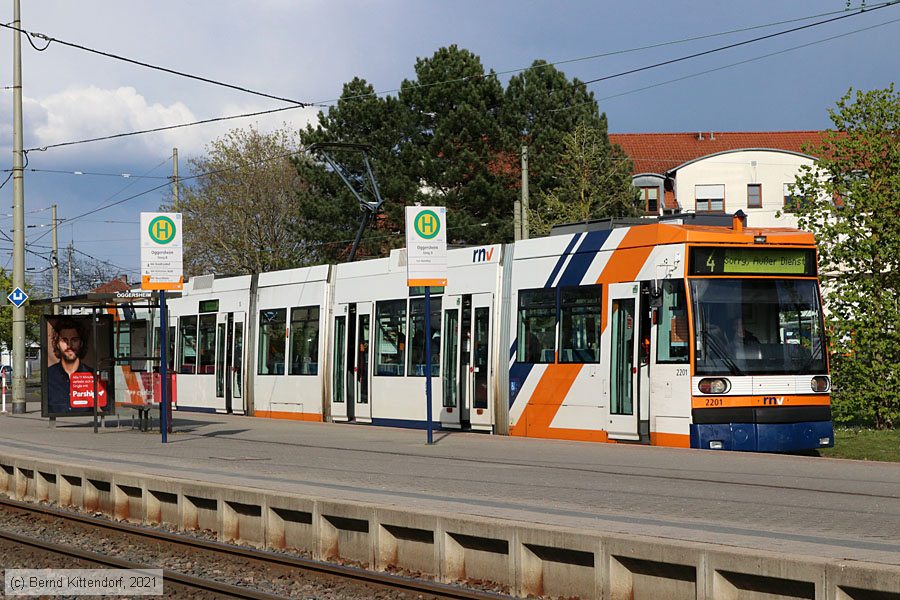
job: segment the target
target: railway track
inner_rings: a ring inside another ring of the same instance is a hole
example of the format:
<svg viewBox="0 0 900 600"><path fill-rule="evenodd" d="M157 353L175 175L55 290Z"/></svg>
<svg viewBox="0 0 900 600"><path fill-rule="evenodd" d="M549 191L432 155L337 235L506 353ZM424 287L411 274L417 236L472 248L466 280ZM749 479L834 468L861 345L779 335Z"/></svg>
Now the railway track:
<svg viewBox="0 0 900 600"><path fill-rule="evenodd" d="M498 593L466 588L387 573L376 572L356 567L329 563L302 557L277 553L223 543L105 519L45 506L0 497L0 510L27 514L92 529L99 533L108 532L131 538L137 543L176 548L196 554L197 562L202 562L204 557L237 562L248 572L264 567L295 575L308 574L376 589L384 593L392 592L411 594L416 598L466 600L503 600L511 597ZM9 544L24 546L106 568L127 569L159 569L158 565L149 565L40 538L0 529L0 539ZM185 573L172 569L162 568L166 585L172 584L197 592L207 592L215 597L278 600L291 597Z"/></svg>

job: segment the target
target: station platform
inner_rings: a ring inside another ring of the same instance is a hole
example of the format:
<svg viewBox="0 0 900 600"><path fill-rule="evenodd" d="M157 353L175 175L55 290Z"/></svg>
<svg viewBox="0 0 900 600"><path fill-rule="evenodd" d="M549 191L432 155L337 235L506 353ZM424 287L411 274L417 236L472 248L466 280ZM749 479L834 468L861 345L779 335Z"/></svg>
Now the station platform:
<svg viewBox="0 0 900 600"><path fill-rule="evenodd" d="M131 429L129 418L109 419L96 435L89 419L60 419L54 428L37 413L0 417L0 457L59 462L105 472L183 481L372 506L391 511L408 511L598 535L625 535L628 539L714 545L721 549L833 561L857 561L887 567L900 587L900 582L900 465L785 455L750 454L518 438L475 433L436 431L433 445L426 445L425 431L346 424L298 422L236 416L176 412L168 444L161 444L160 433Z"/></svg>

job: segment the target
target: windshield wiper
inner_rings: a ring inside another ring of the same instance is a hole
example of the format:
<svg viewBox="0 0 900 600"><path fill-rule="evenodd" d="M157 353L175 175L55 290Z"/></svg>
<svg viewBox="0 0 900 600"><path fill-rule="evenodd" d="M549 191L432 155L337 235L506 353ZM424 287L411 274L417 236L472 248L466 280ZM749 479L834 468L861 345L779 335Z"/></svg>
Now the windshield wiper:
<svg viewBox="0 0 900 600"><path fill-rule="evenodd" d="M716 353L730 370L730 374L735 375L743 375L743 372L738 367L732 358L724 351L719 341L709 335L708 331L704 330L703 333L703 337L705 345Z"/></svg>

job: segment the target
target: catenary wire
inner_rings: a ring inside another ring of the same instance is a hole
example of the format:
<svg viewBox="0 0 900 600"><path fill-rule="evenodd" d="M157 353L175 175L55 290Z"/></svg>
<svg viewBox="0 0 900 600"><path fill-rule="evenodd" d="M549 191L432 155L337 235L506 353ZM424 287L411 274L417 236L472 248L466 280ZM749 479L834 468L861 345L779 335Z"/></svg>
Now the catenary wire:
<svg viewBox="0 0 900 600"><path fill-rule="evenodd" d="M833 11L822 15L831 15L837 12L847 13L840 16L728 45L722 46L683 57L614 74L580 83L585 84L599 81L603 81L701 56L812 27L871 12L897 4L900 0L892 0L868 7L863 11ZM299 105L201 120L174 125L53 144L32 148L28 150L45 151L54 148L127 137L235 119L266 115L299 108ZM541 68L578 60L584 60L678 43L690 40L700 39L743 31L816 18L821 15L817 15L765 25L761 25L718 34L713 34L609 53L564 61L558 61L539 66L505 71L499 74L505 74L525 71L535 68ZM370 93L311 103L316 106L331 105L341 100L347 100L378 96L400 91L400 87ZM448 84L475 78L482 78L486 75L478 75L427 84L415 84L416 89Z"/></svg>

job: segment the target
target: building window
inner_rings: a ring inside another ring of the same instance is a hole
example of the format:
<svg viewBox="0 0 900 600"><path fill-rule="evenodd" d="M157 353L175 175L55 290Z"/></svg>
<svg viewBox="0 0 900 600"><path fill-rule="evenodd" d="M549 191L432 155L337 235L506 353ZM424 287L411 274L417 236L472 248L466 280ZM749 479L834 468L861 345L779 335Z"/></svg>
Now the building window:
<svg viewBox="0 0 900 600"><path fill-rule="evenodd" d="M762 208L761 184L748 184L747 189L747 204L748 208Z"/></svg>
<svg viewBox="0 0 900 600"><path fill-rule="evenodd" d="M285 338L287 309L272 309L259 311L259 340L258 375L283 375L285 371L286 342Z"/></svg>
<svg viewBox="0 0 900 600"><path fill-rule="evenodd" d="M641 187L640 190L643 203L645 208L644 212L648 215L659 215L659 187Z"/></svg>
<svg viewBox="0 0 900 600"><path fill-rule="evenodd" d="M405 299L378 302L376 306L375 357L375 375L384 376L404 376L404 362L406 343L406 309L407 303Z"/></svg>
<svg viewBox="0 0 900 600"><path fill-rule="evenodd" d="M797 194L793 184L785 183L783 186L784 203L783 207L785 213L792 213L796 211L800 198Z"/></svg>
<svg viewBox="0 0 900 600"><path fill-rule="evenodd" d="M291 364L290 375L317 375L319 338L319 306L310 306L312 307L291 308L290 344L291 352L290 358Z"/></svg>
<svg viewBox="0 0 900 600"><path fill-rule="evenodd" d="M696 208L696 212L725 212L725 185L697 185L695 188Z"/></svg>
<svg viewBox="0 0 900 600"><path fill-rule="evenodd" d="M517 361L525 363L555 363L556 315L556 289L551 289L520 291L519 296L517 343Z"/></svg>
<svg viewBox="0 0 900 600"><path fill-rule="evenodd" d="M589 285L560 289L560 363L598 363L600 359L600 340L602 313L601 285Z"/></svg>

